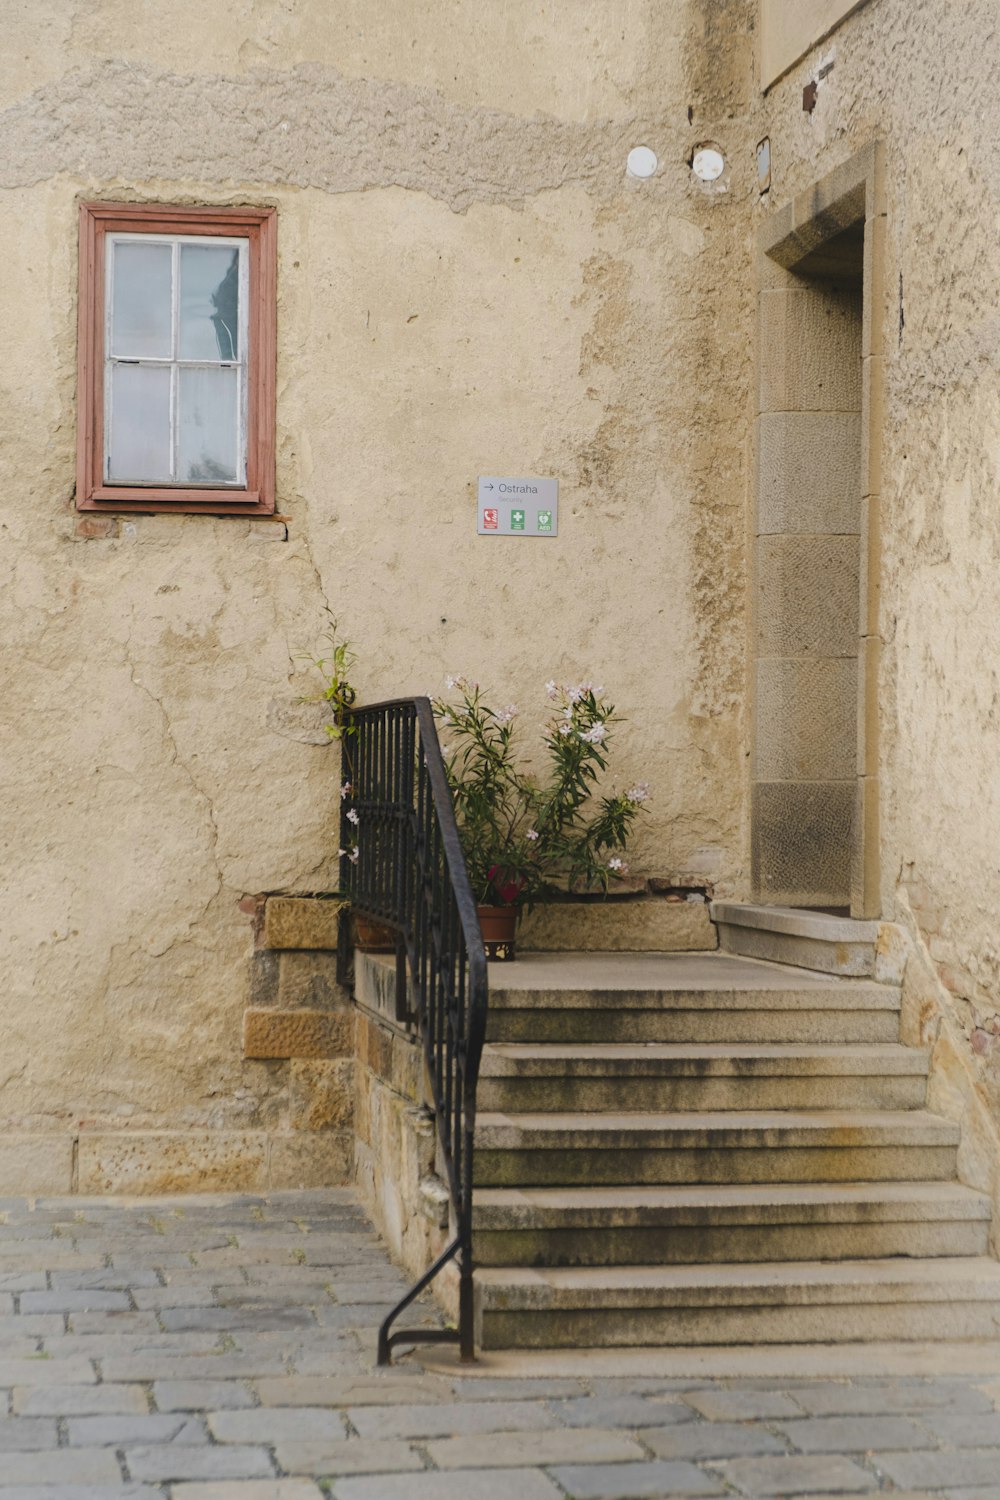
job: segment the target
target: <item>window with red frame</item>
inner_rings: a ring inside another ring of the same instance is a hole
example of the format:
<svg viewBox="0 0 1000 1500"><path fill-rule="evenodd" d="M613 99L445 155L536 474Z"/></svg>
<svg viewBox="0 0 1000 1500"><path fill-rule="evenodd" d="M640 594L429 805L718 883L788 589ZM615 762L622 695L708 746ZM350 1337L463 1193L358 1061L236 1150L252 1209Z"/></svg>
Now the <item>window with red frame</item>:
<svg viewBox="0 0 1000 1500"><path fill-rule="evenodd" d="M91 203L81 206L80 233L78 509L249 515L274 512L276 272L275 210Z"/></svg>

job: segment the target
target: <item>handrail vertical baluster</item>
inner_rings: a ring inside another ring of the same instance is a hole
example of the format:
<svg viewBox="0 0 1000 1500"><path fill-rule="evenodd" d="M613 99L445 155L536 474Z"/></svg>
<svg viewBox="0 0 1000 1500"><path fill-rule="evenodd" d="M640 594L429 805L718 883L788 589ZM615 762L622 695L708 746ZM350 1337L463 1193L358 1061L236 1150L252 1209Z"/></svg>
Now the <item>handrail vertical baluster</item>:
<svg viewBox="0 0 1000 1500"><path fill-rule="evenodd" d="M350 791L341 801L341 845L358 853L345 865L342 883L355 911L386 923L397 935L397 1016L418 1030L429 1076L441 1153L451 1195L454 1237L441 1255L386 1318L379 1332L378 1363L390 1363L392 1347L400 1341L458 1341L462 1360L473 1359L472 1160L476 1089L488 1007L487 969L473 897L461 850L452 800L429 700L419 697L350 710L344 719L343 764ZM394 1321L450 1260L459 1260L459 1329L389 1331ZM347 950L345 936L338 951L338 973ZM351 810L359 817L356 826L347 817Z"/></svg>

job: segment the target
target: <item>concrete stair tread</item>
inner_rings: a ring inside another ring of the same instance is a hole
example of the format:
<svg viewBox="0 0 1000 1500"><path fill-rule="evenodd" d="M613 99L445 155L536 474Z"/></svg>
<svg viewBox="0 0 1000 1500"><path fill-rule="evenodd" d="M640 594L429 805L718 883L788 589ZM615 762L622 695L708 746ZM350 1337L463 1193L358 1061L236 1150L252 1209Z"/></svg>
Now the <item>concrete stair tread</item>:
<svg viewBox="0 0 1000 1500"><path fill-rule="evenodd" d="M898 1007L898 989L869 980L843 979L783 964L715 952L690 954L627 953L531 954L513 964L492 966L490 976L490 1004L509 1009L526 1003L559 1006L602 1003L604 996L635 1003L637 997L696 997L699 1004L720 1004L739 996L746 1001L784 995L791 1004L796 996L807 992L812 1003L821 997L847 1004Z"/></svg>
<svg viewBox="0 0 1000 1500"><path fill-rule="evenodd" d="M488 1078L512 1075L578 1075L651 1072L699 1076L745 1076L750 1073L767 1075L807 1072L815 1075L838 1074L900 1074L927 1075L930 1055L924 1050L890 1043L828 1044L779 1043L766 1044L688 1043L632 1043L490 1042L484 1049L480 1076Z"/></svg>
<svg viewBox="0 0 1000 1500"><path fill-rule="evenodd" d="M525 1227L589 1228L611 1223L622 1225L699 1223L708 1220L715 1224L755 1223L765 1214L768 1223L809 1220L863 1222L936 1218L988 1221L992 1215L989 1197L957 1182L884 1182L822 1183L794 1184L727 1184L715 1186L674 1186L476 1189L472 1215L476 1228Z"/></svg>
<svg viewBox="0 0 1000 1500"><path fill-rule="evenodd" d="M659 1139L677 1146L687 1139L696 1144L713 1138L716 1145L800 1139L805 1143L828 1141L835 1146L851 1146L867 1139L896 1140L907 1143L957 1144L960 1133L957 1125L925 1110L816 1111L734 1111L659 1113L517 1113L485 1112L477 1116L476 1146L494 1150L506 1147L577 1146L603 1141L647 1146Z"/></svg>
<svg viewBox="0 0 1000 1500"><path fill-rule="evenodd" d="M476 1272L479 1295L485 1308L656 1307L666 1305L706 1306L743 1304L800 1305L812 1302L1000 1300L1000 1263L986 1256L923 1258L897 1257L871 1260L772 1262L709 1265L525 1268L481 1268Z"/></svg>

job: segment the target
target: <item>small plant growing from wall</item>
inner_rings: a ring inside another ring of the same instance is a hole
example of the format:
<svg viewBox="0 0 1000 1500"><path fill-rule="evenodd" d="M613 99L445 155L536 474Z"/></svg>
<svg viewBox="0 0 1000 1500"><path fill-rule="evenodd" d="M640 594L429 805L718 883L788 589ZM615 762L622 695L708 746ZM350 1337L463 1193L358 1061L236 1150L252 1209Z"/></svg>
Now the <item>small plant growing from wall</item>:
<svg viewBox="0 0 1000 1500"><path fill-rule="evenodd" d="M334 618L325 636L326 648L320 656L304 658L321 674L324 684L320 693L302 700L308 702L326 702L330 707L333 719L324 726L330 740L338 740L351 733L350 727L344 724L345 714L356 701L356 690L350 682L350 672L357 660L357 655L352 648L349 641L340 639L338 633L338 621Z"/></svg>

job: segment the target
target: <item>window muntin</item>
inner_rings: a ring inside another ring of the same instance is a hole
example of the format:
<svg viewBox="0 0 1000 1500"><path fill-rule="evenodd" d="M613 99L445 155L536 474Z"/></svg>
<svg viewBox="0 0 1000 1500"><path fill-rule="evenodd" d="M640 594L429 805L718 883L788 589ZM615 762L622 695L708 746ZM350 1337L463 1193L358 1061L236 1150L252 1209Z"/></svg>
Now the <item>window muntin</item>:
<svg viewBox="0 0 1000 1500"><path fill-rule="evenodd" d="M249 242L247 238L115 233L107 235L103 474L106 485L178 485L187 488L245 488L247 463L247 369L249 277Z"/></svg>

